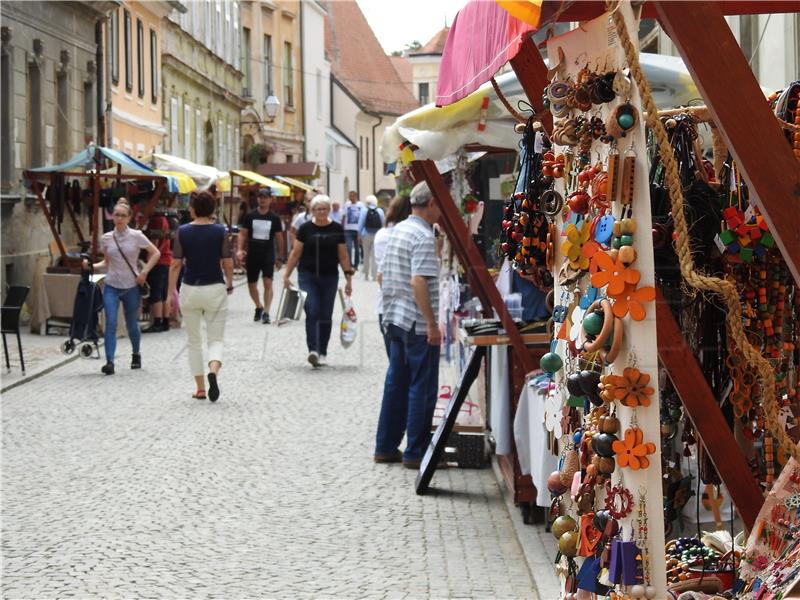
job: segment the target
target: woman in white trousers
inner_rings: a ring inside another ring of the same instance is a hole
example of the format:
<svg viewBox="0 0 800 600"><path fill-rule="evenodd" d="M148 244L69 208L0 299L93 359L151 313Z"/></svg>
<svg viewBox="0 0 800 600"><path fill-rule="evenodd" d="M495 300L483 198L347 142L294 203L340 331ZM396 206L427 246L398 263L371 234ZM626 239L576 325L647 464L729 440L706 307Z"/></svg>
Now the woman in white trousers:
<svg viewBox="0 0 800 600"><path fill-rule="evenodd" d="M180 295L180 305L187 333L187 345L190 368L196 384L193 398L215 401L220 397L220 392L217 378L221 367L228 297L233 292L233 261L227 241L227 232L224 226L215 223L211 218L216 208L216 201L210 193L204 192L194 197L189 205L193 221L180 227L176 235L169 277L169 290L167 298L167 312L171 310L172 299L182 267L185 266ZM203 322L206 326L208 369L208 389L206 393L204 375L205 367L203 357Z"/></svg>

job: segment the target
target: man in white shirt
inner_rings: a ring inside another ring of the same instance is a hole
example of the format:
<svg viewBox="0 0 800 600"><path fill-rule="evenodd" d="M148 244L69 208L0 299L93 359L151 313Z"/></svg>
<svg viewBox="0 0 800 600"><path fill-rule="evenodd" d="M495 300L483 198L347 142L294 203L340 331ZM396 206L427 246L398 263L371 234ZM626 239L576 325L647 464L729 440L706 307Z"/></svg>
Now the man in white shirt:
<svg viewBox="0 0 800 600"><path fill-rule="evenodd" d="M343 209L344 214L342 223L345 231L345 238L348 255L353 269L357 269L360 261L360 246L361 242L359 228L362 206L358 199L358 194L354 191L350 191L348 195L349 201Z"/></svg>
<svg viewBox="0 0 800 600"><path fill-rule="evenodd" d="M331 209L329 217L333 221L337 223L342 224L342 220L344 216L344 213L341 206L341 201L331 199Z"/></svg>

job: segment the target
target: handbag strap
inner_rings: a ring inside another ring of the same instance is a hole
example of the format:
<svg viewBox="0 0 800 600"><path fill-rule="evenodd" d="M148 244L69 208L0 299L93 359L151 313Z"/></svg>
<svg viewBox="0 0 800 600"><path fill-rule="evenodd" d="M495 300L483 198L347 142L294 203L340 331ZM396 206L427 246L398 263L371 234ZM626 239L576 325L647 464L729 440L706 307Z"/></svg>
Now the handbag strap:
<svg viewBox="0 0 800 600"><path fill-rule="evenodd" d="M112 237L123 259L131 271L136 279L138 275L128 260L123 251L116 237L114 232L112 230Z"/></svg>

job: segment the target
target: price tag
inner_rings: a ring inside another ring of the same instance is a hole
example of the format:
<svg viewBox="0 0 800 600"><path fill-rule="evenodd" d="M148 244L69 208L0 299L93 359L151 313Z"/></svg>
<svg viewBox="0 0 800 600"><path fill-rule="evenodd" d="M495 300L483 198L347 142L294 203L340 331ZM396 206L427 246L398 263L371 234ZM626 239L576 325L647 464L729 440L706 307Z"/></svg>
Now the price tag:
<svg viewBox="0 0 800 600"><path fill-rule="evenodd" d="M720 234L717 234L714 239L714 243L715 243L718 249L721 254L725 253L726 249L725 245L722 241L719 235Z"/></svg>

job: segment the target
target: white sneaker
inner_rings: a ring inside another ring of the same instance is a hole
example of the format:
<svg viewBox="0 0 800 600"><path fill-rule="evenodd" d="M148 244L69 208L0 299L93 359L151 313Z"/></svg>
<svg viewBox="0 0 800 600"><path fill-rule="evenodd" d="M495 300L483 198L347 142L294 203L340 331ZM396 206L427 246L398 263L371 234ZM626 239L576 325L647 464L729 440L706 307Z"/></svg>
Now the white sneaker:
<svg viewBox="0 0 800 600"><path fill-rule="evenodd" d="M316 367L320 366L320 359L319 354L315 351L313 351L308 354L307 360L313 367L317 368Z"/></svg>
<svg viewBox="0 0 800 600"><path fill-rule="evenodd" d="M326 355L320 355L318 361L318 366L327 366L328 364Z"/></svg>

